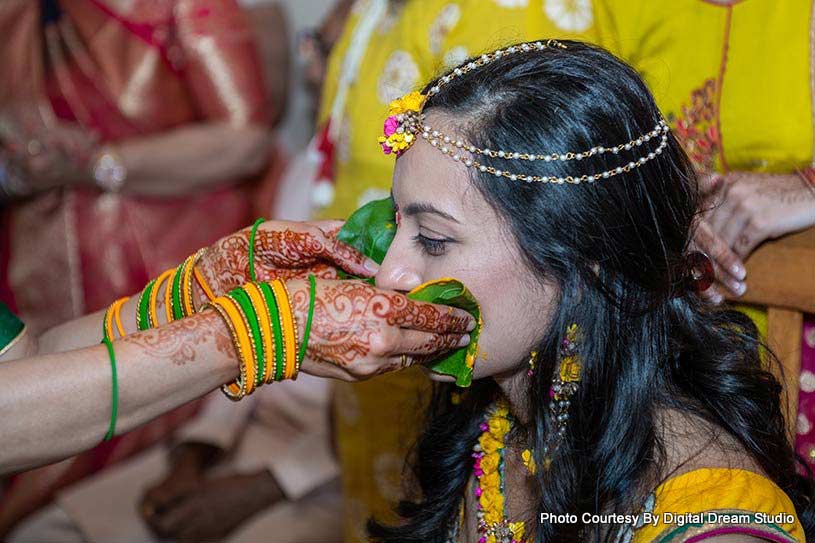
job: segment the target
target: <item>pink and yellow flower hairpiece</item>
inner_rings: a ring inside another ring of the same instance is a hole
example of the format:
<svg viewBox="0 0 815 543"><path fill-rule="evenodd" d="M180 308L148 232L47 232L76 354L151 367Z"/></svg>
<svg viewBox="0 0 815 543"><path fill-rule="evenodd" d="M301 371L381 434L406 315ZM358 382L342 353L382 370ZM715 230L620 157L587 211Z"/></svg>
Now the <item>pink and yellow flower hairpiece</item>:
<svg viewBox="0 0 815 543"><path fill-rule="evenodd" d="M377 138L386 156L394 152L398 158L414 143L417 136L419 117L427 96L415 91L393 101L389 105L388 116L384 123L384 135Z"/></svg>

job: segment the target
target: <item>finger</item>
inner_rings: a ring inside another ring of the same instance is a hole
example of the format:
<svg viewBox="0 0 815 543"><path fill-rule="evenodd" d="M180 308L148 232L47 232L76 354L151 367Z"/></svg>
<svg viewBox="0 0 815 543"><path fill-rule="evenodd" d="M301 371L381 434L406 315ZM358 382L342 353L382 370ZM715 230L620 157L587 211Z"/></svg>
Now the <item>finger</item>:
<svg viewBox="0 0 815 543"><path fill-rule="evenodd" d="M720 286L711 286L706 292L706 299L715 305L720 305L724 301L724 297L721 290Z"/></svg>
<svg viewBox="0 0 815 543"><path fill-rule="evenodd" d="M379 265L374 261L350 246L340 241L333 237L327 237L324 245L325 249L322 258L331 262L336 266L353 275L364 277L372 277L379 271Z"/></svg>
<svg viewBox="0 0 815 543"><path fill-rule="evenodd" d="M310 269L309 273L314 275L318 279L334 280L338 278L337 270L334 266L327 264L317 264ZM302 278L307 278L308 274L307 274Z"/></svg>
<svg viewBox="0 0 815 543"><path fill-rule="evenodd" d="M713 260L717 273L717 278L723 282L737 283L743 280L746 276L746 270L742 261L736 253L714 233L706 221L700 221L694 234L694 240L697 246L709 256Z"/></svg>
<svg viewBox="0 0 815 543"><path fill-rule="evenodd" d="M402 329L398 337L398 341L394 348L394 355L408 355L412 357L430 355L439 355L454 349L466 346L470 343L470 334L440 334L415 330Z"/></svg>
<svg viewBox="0 0 815 543"><path fill-rule="evenodd" d="M734 208L732 213L727 221L722 224L718 230L714 230L718 238L730 248L735 249L739 238L744 234L749 222L749 216L742 211Z"/></svg>
<svg viewBox="0 0 815 543"><path fill-rule="evenodd" d="M734 183L731 182L722 184L722 187L715 197L713 209L709 213L707 220L713 232L719 235L724 231L726 225L732 220L737 212L739 196L739 189L734 190Z"/></svg>
<svg viewBox="0 0 815 543"><path fill-rule="evenodd" d="M405 304L403 309L397 310L397 314L391 323L402 327L422 331L442 334L471 332L475 327L475 319L467 312L458 308L414 301L404 297Z"/></svg>

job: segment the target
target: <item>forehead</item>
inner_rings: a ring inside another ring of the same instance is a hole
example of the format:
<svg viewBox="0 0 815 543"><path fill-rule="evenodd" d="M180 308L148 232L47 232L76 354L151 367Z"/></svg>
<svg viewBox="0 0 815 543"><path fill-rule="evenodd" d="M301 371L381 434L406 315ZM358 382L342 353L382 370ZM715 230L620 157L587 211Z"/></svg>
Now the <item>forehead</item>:
<svg viewBox="0 0 815 543"><path fill-rule="evenodd" d="M413 146L397 160L393 180L393 193L398 203L402 205L411 201L425 201L463 213L481 210L487 205L478 191L472 186L471 171L461 163L441 153L422 138L417 138ZM443 126L443 120L438 116L431 113L428 117L428 122Z"/></svg>

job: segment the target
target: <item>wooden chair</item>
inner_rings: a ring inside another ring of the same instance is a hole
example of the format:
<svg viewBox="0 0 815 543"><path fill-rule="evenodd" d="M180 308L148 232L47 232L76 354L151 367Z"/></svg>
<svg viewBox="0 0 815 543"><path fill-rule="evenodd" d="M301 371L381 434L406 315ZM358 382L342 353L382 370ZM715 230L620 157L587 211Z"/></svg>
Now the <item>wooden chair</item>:
<svg viewBox="0 0 815 543"><path fill-rule="evenodd" d="M768 343L780 360L783 374L778 376L787 393L788 399L786 414L788 428L793 439L796 433L803 313L815 313L815 227L811 229L764 244L753 253L746 262L747 274L747 292L740 300L748 303L766 306L768 310Z"/></svg>

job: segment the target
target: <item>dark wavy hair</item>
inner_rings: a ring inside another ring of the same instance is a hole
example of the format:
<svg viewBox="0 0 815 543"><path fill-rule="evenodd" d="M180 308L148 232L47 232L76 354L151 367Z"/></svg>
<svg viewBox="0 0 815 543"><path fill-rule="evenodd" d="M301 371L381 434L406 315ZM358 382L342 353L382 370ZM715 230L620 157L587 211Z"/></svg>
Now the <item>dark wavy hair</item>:
<svg viewBox="0 0 815 543"><path fill-rule="evenodd" d="M667 147L658 157L621 176L578 185L557 185L515 182L471 169L471 180L511 231L531 273L560 287L549 329L539 341L539 369L529 381L528 404L530 420L515 438L541 452L549 427L548 394L560 344L570 322L581 327L582 382L572 402L567 432L549 470L537 470L536 503L529 503L526 517L537 529L537 541L611 540L615 531L569 524L537 524L536 513L638 513L647 494L666 477L666 445L658 416L666 408L697 418L733 439L792 500L808 535L814 534L812 478L798 475L805 467L789 444L782 409L782 387L762 362L762 347L754 324L740 312L712 307L683 288L686 255L700 201L695 172L677 140L670 133ZM469 142L483 148L546 152L576 151L626 142L652 130L662 117L647 87L632 68L603 49L579 42L564 41L565 47L517 53L452 80L425 105L454 119ZM471 451L487 408L499 392L491 378L476 382L460 402L450 402L452 385L436 385L426 428L412 455L422 498L400 504L398 512L404 521L393 527L371 520L368 527L373 541L444 543L458 516L472 466ZM621 166L658 147L659 137L629 151L603 154L577 161L511 162L519 173L544 176L589 175ZM506 170L507 161L481 156L486 165ZM778 363L767 350L766 360Z"/></svg>

